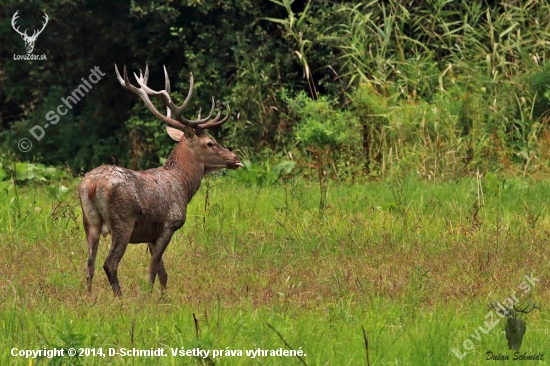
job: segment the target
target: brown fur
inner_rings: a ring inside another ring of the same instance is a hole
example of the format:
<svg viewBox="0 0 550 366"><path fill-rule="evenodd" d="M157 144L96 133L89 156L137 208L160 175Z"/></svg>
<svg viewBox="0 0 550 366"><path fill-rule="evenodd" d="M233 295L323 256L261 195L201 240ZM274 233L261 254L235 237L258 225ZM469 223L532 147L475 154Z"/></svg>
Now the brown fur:
<svg viewBox="0 0 550 366"><path fill-rule="evenodd" d="M97 183L94 182L94 183L89 186L88 189L88 197L90 201L94 201L96 196L96 193Z"/></svg>

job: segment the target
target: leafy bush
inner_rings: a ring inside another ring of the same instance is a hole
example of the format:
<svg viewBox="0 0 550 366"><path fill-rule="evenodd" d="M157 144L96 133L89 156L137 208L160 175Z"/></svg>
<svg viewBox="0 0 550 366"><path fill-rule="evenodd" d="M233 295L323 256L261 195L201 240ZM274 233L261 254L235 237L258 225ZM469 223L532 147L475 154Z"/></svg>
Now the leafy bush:
<svg viewBox="0 0 550 366"><path fill-rule="evenodd" d="M296 165L295 161L283 159L277 156L272 156L257 163L246 159L242 160L244 167L236 170L227 171L228 176L244 184L250 185L267 186L273 185L282 178L291 175Z"/></svg>
<svg viewBox="0 0 550 366"><path fill-rule="evenodd" d="M22 162L17 162L15 165L15 177L17 181L22 182L37 182L39 183L56 182L60 181L62 179L68 179L69 175L58 168L54 167L48 167L42 164L37 164Z"/></svg>
<svg viewBox="0 0 550 366"><path fill-rule="evenodd" d="M350 159L349 154L357 153L360 145L360 139L359 124L357 118L349 111L343 110L337 107L335 102L330 100L328 97L322 96L315 100L310 98L305 92L300 92L293 99L285 95L283 97L287 103L290 111L296 120L296 124L294 132L297 145L310 151L315 154L325 154L328 158L330 155L330 162L335 163L340 159Z"/></svg>

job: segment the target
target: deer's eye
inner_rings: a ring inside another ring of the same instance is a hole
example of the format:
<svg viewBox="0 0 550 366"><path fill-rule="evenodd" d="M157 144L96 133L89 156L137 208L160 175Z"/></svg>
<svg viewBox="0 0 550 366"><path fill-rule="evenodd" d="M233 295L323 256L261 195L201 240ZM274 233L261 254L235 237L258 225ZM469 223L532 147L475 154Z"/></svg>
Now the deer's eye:
<svg viewBox="0 0 550 366"><path fill-rule="evenodd" d="M213 147L214 145L212 141L210 141L207 143L207 147Z"/></svg>

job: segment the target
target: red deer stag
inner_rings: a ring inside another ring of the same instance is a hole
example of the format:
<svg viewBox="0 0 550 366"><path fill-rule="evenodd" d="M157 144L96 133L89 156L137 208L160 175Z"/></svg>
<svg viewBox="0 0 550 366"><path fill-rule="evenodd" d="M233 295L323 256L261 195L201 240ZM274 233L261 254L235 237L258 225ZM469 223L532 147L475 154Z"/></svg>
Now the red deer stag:
<svg viewBox="0 0 550 366"><path fill-rule="evenodd" d="M217 143L206 133L206 129L222 125L230 116L229 106L226 118L221 119L221 107L215 117L211 118L216 105L212 99L212 107L207 117L189 120L182 116L182 112L190 100L193 90L193 78L191 74L189 92L182 105L176 106L170 96L170 81L165 67L165 89L160 91L151 90L147 85L149 74L147 66L144 74L134 75L140 88L134 86L129 82L125 66L123 79L115 65L118 80L122 86L139 96L153 114L165 123L168 135L178 143L171 153L162 167L143 171L135 171L115 166L105 165L88 172L78 187L88 248L87 275L87 290L91 291L94 269L100 234L104 236L110 233L112 237L112 243L103 267L116 297L122 295L117 275L117 269L129 243L148 243L151 259L149 270L149 281L152 288L158 273L162 292L166 289L167 275L162 258L163 254L175 231L185 224L187 205L199 188L204 175L223 168L235 169L243 166L236 155ZM167 108L167 115L160 113L150 100L150 96L157 97Z"/></svg>

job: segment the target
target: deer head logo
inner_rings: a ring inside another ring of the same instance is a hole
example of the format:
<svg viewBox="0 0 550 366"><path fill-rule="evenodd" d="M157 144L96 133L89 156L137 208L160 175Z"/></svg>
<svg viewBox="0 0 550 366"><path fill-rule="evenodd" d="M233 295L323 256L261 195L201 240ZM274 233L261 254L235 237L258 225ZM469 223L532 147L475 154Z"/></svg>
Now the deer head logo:
<svg viewBox="0 0 550 366"><path fill-rule="evenodd" d="M25 43L25 47L28 54L30 54L33 52L34 46L38 36L43 31L47 24L49 19L46 13L44 13L45 22L43 22L42 29L38 31L34 30L32 35L30 37L26 32L28 31L26 30L23 32L19 31L19 27L16 24L16 20L19 16L18 15L18 11L12 16L12 21L11 23L13 28L17 33L21 35Z"/></svg>

